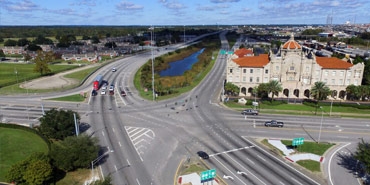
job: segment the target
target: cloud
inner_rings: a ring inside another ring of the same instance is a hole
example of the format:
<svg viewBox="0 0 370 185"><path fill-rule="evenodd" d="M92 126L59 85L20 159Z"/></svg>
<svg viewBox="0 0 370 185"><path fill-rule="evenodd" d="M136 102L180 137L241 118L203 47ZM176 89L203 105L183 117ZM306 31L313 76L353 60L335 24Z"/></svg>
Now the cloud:
<svg viewBox="0 0 370 185"><path fill-rule="evenodd" d="M96 6L96 4L95 0L78 0L79 2L72 3L69 5L73 6L77 6L75 5L80 6Z"/></svg>
<svg viewBox="0 0 370 185"><path fill-rule="evenodd" d="M35 4L29 0L24 0L19 2L13 3L11 3L7 5L5 5L5 8L9 11L29 11L38 10L40 9L38 5Z"/></svg>
<svg viewBox="0 0 370 185"><path fill-rule="evenodd" d="M241 0L211 0L212 3L231 3L238 2Z"/></svg>
<svg viewBox="0 0 370 185"><path fill-rule="evenodd" d="M122 10L133 11L142 10L144 7L142 5L138 5L131 2L122 2L118 4L117 3L116 7L118 10Z"/></svg>
<svg viewBox="0 0 370 185"><path fill-rule="evenodd" d="M214 11L215 9L215 7L209 6L201 6L197 7L197 10L202 11Z"/></svg>

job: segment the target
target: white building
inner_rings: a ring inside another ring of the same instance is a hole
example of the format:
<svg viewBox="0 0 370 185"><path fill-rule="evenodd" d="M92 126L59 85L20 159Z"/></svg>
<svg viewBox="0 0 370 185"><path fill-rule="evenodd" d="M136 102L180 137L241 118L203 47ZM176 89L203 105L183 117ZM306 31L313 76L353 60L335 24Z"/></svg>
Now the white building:
<svg viewBox="0 0 370 185"><path fill-rule="evenodd" d="M315 82L320 81L325 82L328 87L332 90L331 98L336 98L345 99L346 95L345 90L347 86L352 84L357 85L361 85L365 65L364 63L352 64L350 60L343 60L332 57L317 57L310 51L302 52L302 47L295 41L293 35L290 39L280 47L280 51L275 54L271 52L268 54L261 54L258 56L242 56L235 54L228 57L226 77L228 81L240 87L239 96L252 96L252 89L262 83L267 83L272 80L278 80L282 85L283 91L275 96L283 98L310 98L310 92ZM236 50L235 53L241 53Z"/></svg>

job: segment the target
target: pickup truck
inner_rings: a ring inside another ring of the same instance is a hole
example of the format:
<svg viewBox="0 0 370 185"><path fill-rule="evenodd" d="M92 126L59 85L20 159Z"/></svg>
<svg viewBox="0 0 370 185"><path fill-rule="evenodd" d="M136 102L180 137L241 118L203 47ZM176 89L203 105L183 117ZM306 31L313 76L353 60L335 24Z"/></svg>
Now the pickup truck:
<svg viewBox="0 0 370 185"><path fill-rule="evenodd" d="M272 121L265 122L265 126L268 127L283 127L284 125L284 123L283 122L279 122L275 120L270 120Z"/></svg>

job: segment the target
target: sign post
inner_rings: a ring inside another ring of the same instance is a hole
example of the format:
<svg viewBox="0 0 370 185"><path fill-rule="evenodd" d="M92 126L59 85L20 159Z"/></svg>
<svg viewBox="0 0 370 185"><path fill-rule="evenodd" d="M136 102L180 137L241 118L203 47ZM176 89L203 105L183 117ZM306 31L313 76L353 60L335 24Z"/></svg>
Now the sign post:
<svg viewBox="0 0 370 185"><path fill-rule="evenodd" d="M210 170L204 171L200 173L200 177L201 183L206 183L204 182L212 181L216 175L216 169L212 169Z"/></svg>

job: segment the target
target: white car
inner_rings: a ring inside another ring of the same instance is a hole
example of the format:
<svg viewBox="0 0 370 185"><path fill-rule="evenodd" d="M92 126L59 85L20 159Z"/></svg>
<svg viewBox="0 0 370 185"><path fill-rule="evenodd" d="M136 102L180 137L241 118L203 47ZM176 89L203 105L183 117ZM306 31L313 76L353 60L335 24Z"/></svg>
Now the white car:
<svg viewBox="0 0 370 185"><path fill-rule="evenodd" d="M103 89L101 92L101 95L105 95L106 93L105 89L104 91Z"/></svg>
<svg viewBox="0 0 370 185"><path fill-rule="evenodd" d="M107 88L107 86L104 86L103 85L102 90L106 90Z"/></svg>

